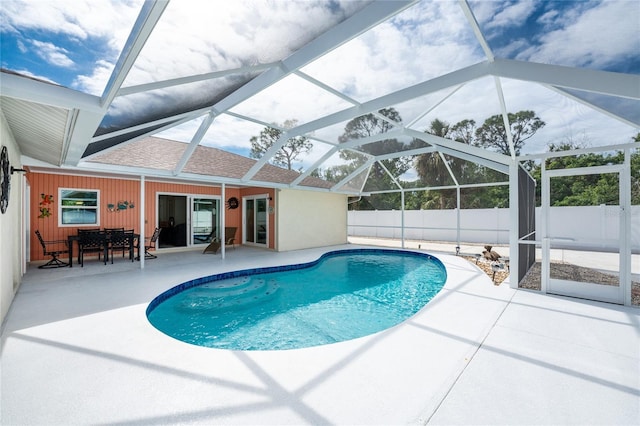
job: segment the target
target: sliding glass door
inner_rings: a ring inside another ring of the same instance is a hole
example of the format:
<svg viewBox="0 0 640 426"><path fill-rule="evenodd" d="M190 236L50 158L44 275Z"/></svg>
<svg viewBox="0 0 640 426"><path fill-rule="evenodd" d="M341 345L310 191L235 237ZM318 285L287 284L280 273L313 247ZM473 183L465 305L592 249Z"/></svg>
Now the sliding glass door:
<svg viewBox="0 0 640 426"><path fill-rule="evenodd" d="M253 245L268 246L269 232L267 212L268 208L268 196L264 195L262 196L245 197L243 200L243 207L244 229L243 233L244 239L243 243Z"/></svg>
<svg viewBox="0 0 640 426"><path fill-rule="evenodd" d="M211 239L219 236L220 199L209 196L172 194L158 194L158 225L162 229L159 240L161 248L193 246L210 243Z"/></svg>
<svg viewBox="0 0 640 426"><path fill-rule="evenodd" d="M191 237L193 245L206 244L210 243L212 239L219 236L218 226L219 208L219 200L210 198L193 197L191 205Z"/></svg>

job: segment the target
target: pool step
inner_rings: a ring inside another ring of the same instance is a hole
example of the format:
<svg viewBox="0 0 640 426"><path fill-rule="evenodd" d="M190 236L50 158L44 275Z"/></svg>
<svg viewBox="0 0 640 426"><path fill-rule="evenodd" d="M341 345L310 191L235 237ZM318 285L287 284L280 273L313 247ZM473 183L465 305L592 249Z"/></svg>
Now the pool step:
<svg viewBox="0 0 640 426"><path fill-rule="evenodd" d="M275 279L266 280L262 278L241 277L249 279L236 280L234 283L225 282L218 285L215 283L206 284L198 287L186 295L180 306L181 310L187 310L191 311L196 310L222 309L232 307L238 307L257 302L269 297L279 289Z"/></svg>

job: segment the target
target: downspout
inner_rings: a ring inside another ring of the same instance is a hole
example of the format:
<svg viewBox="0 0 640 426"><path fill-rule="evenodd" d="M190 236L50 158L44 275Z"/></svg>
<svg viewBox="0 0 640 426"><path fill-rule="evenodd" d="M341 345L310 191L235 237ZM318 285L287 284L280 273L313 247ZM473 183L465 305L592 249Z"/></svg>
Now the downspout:
<svg viewBox="0 0 640 426"><path fill-rule="evenodd" d="M146 227L145 214L146 211L145 206L145 201L146 195L145 186L145 176L141 174L140 179L140 201L139 205L140 213L140 230L139 234L140 234L138 242L138 253L140 264L140 269L144 269L145 265L145 257L146 257L144 253L145 249L145 225ZM144 252L140 255L140 249Z"/></svg>
<svg viewBox="0 0 640 426"><path fill-rule="evenodd" d="M226 186L223 181L221 188L221 200L220 209L221 213L220 217L221 225L221 231L220 235L221 243L221 258L225 260L226 250L225 248L226 244L225 228L226 214L225 204L226 196Z"/></svg>

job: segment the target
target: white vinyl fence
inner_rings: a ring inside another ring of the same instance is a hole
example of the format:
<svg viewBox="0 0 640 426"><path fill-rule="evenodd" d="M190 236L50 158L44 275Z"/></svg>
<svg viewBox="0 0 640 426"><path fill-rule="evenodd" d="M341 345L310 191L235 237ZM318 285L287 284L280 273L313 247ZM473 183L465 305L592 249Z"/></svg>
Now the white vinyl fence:
<svg viewBox="0 0 640 426"><path fill-rule="evenodd" d="M509 243L510 218L508 209L460 209L460 231L459 241L457 227L458 213L457 209L447 210L412 210L404 212L404 239L409 240L438 241L500 245ZM551 207L550 212L550 234L577 241L584 240L586 235L591 240L619 240L618 224L619 206L603 206L583 207ZM348 211L348 236L402 239L402 211ZM634 253L640 252L640 206L632 206L631 215L632 249ZM540 221L541 209L536 207L536 230L541 230ZM588 230L584 225L589 223Z"/></svg>

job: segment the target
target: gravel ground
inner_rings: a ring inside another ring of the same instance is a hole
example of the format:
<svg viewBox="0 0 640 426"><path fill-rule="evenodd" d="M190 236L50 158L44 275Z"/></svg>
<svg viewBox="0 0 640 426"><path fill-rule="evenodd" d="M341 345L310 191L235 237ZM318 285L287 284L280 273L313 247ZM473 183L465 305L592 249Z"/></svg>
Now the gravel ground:
<svg viewBox="0 0 640 426"><path fill-rule="evenodd" d="M579 282L583 281L597 283L605 285L617 285L618 281L618 277L613 275L606 274L596 270L565 263L551 263L551 276L555 278L564 279L568 279ZM464 256L469 262L477 265L480 268L491 278L493 278L495 285L499 285L508 277L509 273L508 269L497 271L494 276L491 263L481 258L476 261L476 257ZM536 262L530 269L519 284L520 288L540 290L541 286L540 278L541 276L541 262ZM632 282L632 305L640 306L640 283L636 282Z"/></svg>
<svg viewBox="0 0 640 426"><path fill-rule="evenodd" d="M489 277L493 279L495 285L500 285L509 275L509 271L507 267L504 268L495 272L495 276L492 267L492 263L482 258L476 260L476 257L466 256L462 256L470 262L474 264L484 271Z"/></svg>

